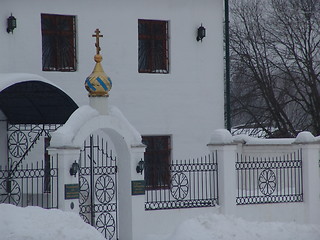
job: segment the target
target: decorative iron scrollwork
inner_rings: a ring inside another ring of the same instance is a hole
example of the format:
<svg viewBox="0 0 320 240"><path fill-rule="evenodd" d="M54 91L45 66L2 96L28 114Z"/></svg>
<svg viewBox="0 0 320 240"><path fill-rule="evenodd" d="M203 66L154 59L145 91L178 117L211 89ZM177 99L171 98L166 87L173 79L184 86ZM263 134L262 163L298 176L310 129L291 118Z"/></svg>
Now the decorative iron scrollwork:
<svg viewBox="0 0 320 240"><path fill-rule="evenodd" d="M81 205L83 204L88 200L89 196L89 184L86 178L85 178L81 176L79 179L79 184L80 188L79 193L80 197L79 195L79 204Z"/></svg>
<svg viewBox="0 0 320 240"><path fill-rule="evenodd" d="M12 132L9 137L9 150L11 155L17 158L22 157L28 148L28 140L26 134L19 130Z"/></svg>
<svg viewBox="0 0 320 240"><path fill-rule="evenodd" d="M95 192L97 199L100 203L108 203L113 199L115 192L115 184L112 178L108 175L102 175L96 180L95 187Z"/></svg>
<svg viewBox="0 0 320 240"><path fill-rule="evenodd" d="M177 200L181 200L185 198L187 195L189 190L188 185L188 180L187 176L183 173L181 172L177 172L172 176L171 185L171 193L173 197Z"/></svg>
<svg viewBox="0 0 320 240"><path fill-rule="evenodd" d="M259 189L263 195L269 196L275 191L276 187L276 177L275 173L271 170L270 169L266 169L262 171L259 176Z"/></svg>
<svg viewBox="0 0 320 240"><path fill-rule="evenodd" d="M79 205L80 209L80 215L84 220L86 222L90 224L103 234L106 239L111 240L117 239L117 218L116 173L116 157L112 155L112 150L109 155L108 144L104 139L99 137L99 135L91 135L89 140L84 142L84 146L81 152L79 163L80 167L79 177L80 191Z"/></svg>
<svg viewBox="0 0 320 240"><path fill-rule="evenodd" d="M96 229L102 233L106 239L112 239L115 233L115 221L113 217L110 213L104 212L97 217L96 224Z"/></svg>
<svg viewBox="0 0 320 240"><path fill-rule="evenodd" d="M13 180L5 180L0 183L0 203L10 203L16 205L18 205L20 201L21 197L21 192L20 187L17 181Z"/></svg>

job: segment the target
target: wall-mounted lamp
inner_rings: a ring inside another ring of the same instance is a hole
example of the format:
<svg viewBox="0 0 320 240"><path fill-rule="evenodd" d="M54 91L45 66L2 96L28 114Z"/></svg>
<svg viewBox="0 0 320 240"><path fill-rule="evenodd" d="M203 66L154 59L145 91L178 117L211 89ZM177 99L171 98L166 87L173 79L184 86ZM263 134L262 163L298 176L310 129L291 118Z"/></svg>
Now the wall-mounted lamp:
<svg viewBox="0 0 320 240"><path fill-rule="evenodd" d="M197 30L197 39L196 37L197 41L200 41L200 39L202 43L202 39L206 36L206 30L202 25L201 23L201 25Z"/></svg>
<svg viewBox="0 0 320 240"><path fill-rule="evenodd" d="M12 16L8 17L7 22L7 32L10 33L10 32L13 33L13 30L17 27L16 23L16 19L12 14L10 15Z"/></svg>
<svg viewBox="0 0 320 240"><path fill-rule="evenodd" d="M75 161L71 166L70 170L69 171L71 176L75 176L76 178L76 175L80 168L78 163Z"/></svg>
<svg viewBox="0 0 320 240"><path fill-rule="evenodd" d="M138 163L137 167L136 168L137 173L141 173L141 176L144 169L144 161L141 159Z"/></svg>

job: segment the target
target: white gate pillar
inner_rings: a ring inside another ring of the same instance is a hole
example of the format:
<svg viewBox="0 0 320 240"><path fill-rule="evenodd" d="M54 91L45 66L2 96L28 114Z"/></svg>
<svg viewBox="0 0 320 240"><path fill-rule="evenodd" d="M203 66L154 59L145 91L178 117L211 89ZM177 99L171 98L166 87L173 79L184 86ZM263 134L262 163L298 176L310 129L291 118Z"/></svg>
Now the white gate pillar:
<svg viewBox="0 0 320 240"><path fill-rule="evenodd" d="M237 194L236 171L235 166L236 158L237 144L233 142L233 139L229 131L223 129L219 129L214 132L208 145L210 151L214 153L216 152L218 167L218 178L219 204L221 207L221 213L228 215L236 215L236 200Z"/></svg>
<svg viewBox="0 0 320 240"><path fill-rule="evenodd" d="M131 170L131 188L132 214L132 240L138 240L144 238L144 232L142 230L146 224L144 222L145 216L144 218L145 208L145 188L144 173L144 169L139 173L136 171L140 169L139 163L140 161L144 162L144 154L146 146L142 144L140 145L131 146L131 157L132 161ZM137 170L137 166L139 166L138 168Z"/></svg>
<svg viewBox="0 0 320 240"><path fill-rule="evenodd" d="M70 169L74 163L78 164L80 153L80 148L49 148L48 151L50 157L57 158L58 164L58 208L65 211L73 212L79 214L79 167L76 174L71 176Z"/></svg>
<svg viewBox="0 0 320 240"><path fill-rule="evenodd" d="M302 156L303 194L303 199L305 211L305 217L304 222L312 224L319 224L320 220L320 159L320 142L309 132L302 132L298 134L298 135L294 143L297 144L297 147L302 149Z"/></svg>
<svg viewBox="0 0 320 240"><path fill-rule="evenodd" d="M144 177L144 172L138 173L136 169L140 161L144 160L145 145L141 144L135 144L128 147L126 144L116 144L118 173L118 199L119 221L119 239L136 240L141 239L143 231L140 230L144 227L143 220L145 198L144 195L145 190ZM121 145L128 149L118 149Z"/></svg>

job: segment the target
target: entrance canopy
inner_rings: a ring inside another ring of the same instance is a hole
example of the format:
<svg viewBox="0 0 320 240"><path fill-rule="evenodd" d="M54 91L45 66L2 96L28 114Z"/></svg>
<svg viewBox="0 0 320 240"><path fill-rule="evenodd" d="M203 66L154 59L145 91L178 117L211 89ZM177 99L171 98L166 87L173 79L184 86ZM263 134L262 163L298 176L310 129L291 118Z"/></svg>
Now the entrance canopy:
<svg viewBox="0 0 320 240"><path fill-rule="evenodd" d="M64 124L72 113L78 108L77 104L62 90L47 80L37 75L29 74L0 74L0 108L6 117L8 122L12 124L20 124L24 123L33 124Z"/></svg>

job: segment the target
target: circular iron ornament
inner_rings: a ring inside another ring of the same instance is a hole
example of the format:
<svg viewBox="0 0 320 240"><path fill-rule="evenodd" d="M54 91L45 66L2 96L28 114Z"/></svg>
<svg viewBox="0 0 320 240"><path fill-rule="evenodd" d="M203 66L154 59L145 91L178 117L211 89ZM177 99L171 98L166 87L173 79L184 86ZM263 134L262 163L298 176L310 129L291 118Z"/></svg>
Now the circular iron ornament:
<svg viewBox="0 0 320 240"><path fill-rule="evenodd" d="M18 131L15 131L10 134L8 142L9 142L9 150L11 155L18 158L18 157L22 157L28 147L28 143L27 136L22 131L16 130Z"/></svg>
<svg viewBox="0 0 320 240"><path fill-rule="evenodd" d="M85 178L81 176L79 179L79 196L80 194L79 199L79 204L81 205L83 204L88 200L89 196L89 184L86 178Z"/></svg>
<svg viewBox="0 0 320 240"><path fill-rule="evenodd" d="M171 185L171 193L173 197L177 200L181 200L185 198L187 196L189 188L188 187L188 181L187 177L184 173L180 172L177 173L176 173L172 176Z"/></svg>
<svg viewBox="0 0 320 240"><path fill-rule="evenodd" d="M275 191L276 185L276 177L273 171L269 169L266 169L262 171L259 176L259 188L262 194L269 196Z"/></svg>
<svg viewBox="0 0 320 240"><path fill-rule="evenodd" d="M11 180L9 181L5 180L0 183L0 203L8 203L16 205L18 205L20 201L21 195L20 187L16 180ZM10 186L7 185L10 184Z"/></svg>
<svg viewBox="0 0 320 240"><path fill-rule="evenodd" d="M97 198L97 200L101 203L108 203L113 199L115 192L115 184L112 178L108 175L102 175L96 180L95 187L95 194Z"/></svg>
<svg viewBox="0 0 320 240"><path fill-rule="evenodd" d="M113 217L110 213L104 212L105 213L101 213L97 218L96 223L96 229L103 234L106 239L112 239L115 233L115 221Z"/></svg>

